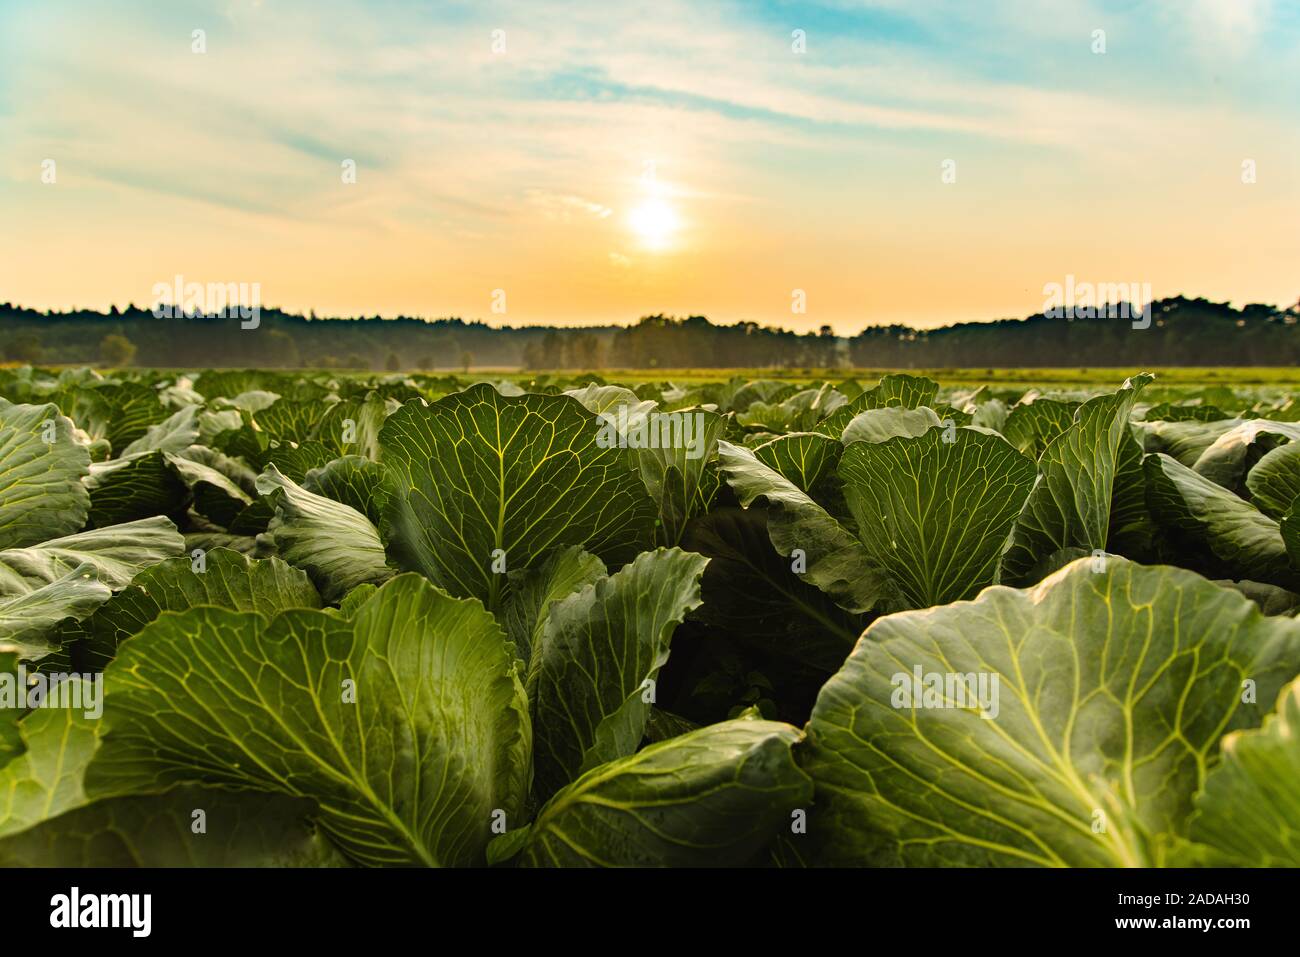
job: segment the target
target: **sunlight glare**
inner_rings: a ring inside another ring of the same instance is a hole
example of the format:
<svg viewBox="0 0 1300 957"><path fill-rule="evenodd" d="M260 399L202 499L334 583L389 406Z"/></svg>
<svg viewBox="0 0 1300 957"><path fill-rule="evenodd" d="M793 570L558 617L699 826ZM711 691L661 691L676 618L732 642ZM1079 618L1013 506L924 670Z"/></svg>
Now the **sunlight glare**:
<svg viewBox="0 0 1300 957"><path fill-rule="evenodd" d="M660 198L652 197L645 200L629 213L629 225L644 245L651 250L662 250L668 247L679 225L678 218L673 208Z"/></svg>

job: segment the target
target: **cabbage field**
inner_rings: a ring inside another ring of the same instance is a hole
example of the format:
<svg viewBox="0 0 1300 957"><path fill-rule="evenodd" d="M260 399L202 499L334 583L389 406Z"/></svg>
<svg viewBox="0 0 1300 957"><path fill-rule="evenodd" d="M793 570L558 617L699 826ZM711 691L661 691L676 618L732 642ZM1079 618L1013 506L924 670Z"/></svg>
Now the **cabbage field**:
<svg viewBox="0 0 1300 957"><path fill-rule="evenodd" d="M501 378L252 371L152 372L0 368L0 866L1300 866L1300 405L1283 387L1166 386L1149 374L1082 391L946 385L913 373L807 382L758 377L609 384L596 375Z"/></svg>

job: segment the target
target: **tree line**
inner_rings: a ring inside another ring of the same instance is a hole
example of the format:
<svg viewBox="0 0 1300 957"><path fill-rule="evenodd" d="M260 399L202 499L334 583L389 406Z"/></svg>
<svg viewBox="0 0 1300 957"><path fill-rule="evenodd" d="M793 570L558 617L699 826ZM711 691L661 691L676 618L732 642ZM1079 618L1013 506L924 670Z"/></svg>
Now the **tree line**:
<svg viewBox="0 0 1300 957"><path fill-rule="evenodd" d="M1145 328L1099 309L1096 318L1034 316L922 330L899 324L868 326L852 337L837 336L828 325L804 334L747 321L723 326L702 317L647 316L628 327L497 327L458 318L372 317L321 318L265 309L255 330L241 328L239 319L191 315L160 318L141 308L48 312L0 303L0 356L11 362L164 367L294 367L380 370L521 367L528 369L819 368L837 367L916 368L1300 365L1300 302L1286 309L1256 303L1237 310L1229 304L1179 296L1154 302Z"/></svg>

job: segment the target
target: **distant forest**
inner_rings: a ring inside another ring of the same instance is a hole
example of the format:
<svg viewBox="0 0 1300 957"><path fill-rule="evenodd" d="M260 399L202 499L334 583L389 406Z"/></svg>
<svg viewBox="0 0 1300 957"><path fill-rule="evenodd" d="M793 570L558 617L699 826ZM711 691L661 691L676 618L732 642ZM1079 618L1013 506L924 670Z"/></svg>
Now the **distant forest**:
<svg viewBox="0 0 1300 957"><path fill-rule="evenodd" d="M1227 304L1179 297L1154 302L1150 328L1134 329L1129 319L1029 317L917 330L903 325L869 326L853 337L836 336L829 327L803 334L747 322L720 326L703 317L646 316L630 327L497 327L457 318L316 318L265 309L256 329L240 329L240 319L187 316L156 318L149 310L43 312L0 303L0 357L27 363L131 365L158 367L295 367L386 370L512 367L543 369L772 367L777 368L831 367L916 368L1300 365L1300 302L1286 309L1254 304L1238 310Z"/></svg>

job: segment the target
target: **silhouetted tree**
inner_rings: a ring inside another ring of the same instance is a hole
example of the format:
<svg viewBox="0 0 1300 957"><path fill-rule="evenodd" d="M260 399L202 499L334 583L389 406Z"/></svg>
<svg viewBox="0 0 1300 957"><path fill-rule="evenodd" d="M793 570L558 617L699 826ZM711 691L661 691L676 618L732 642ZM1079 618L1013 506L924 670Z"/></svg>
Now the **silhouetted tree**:
<svg viewBox="0 0 1300 957"><path fill-rule="evenodd" d="M288 368L298 364L298 350L293 338L281 329L271 329L266 333L263 348L264 364L273 367Z"/></svg>
<svg viewBox="0 0 1300 957"><path fill-rule="evenodd" d="M137 350L135 344L128 338L119 334L109 334L102 338L99 345L100 360L107 366L117 368L129 366L134 360Z"/></svg>
<svg viewBox="0 0 1300 957"><path fill-rule="evenodd" d="M17 335L4 346L4 353L6 358L17 362L34 363L40 361L43 354L42 339L34 333L29 332Z"/></svg>
<svg viewBox="0 0 1300 957"><path fill-rule="evenodd" d="M1251 304L1243 308L1180 296L1152 303L1151 324L1134 329L1132 319L1107 315L1064 317L1038 315L920 330L900 325L870 326L851 338L839 338L824 328L804 334L747 321L717 326L703 317L647 316L629 327L564 328L494 327L453 317L428 321L412 318L309 318L263 307L258 330L240 330L238 318L194 316L159 317L132 305L117 313L41 311L0 303L0 357L10 362L86 364L105 361L99 349L105 335L121 335L136 345L135 366L176 367L326 366L326 357L348 357L342 365L358 369L385 368L387 355L428 357L430 366L456 367L461 352L471 352L478 366L524 366L530 369L793 367L831 366L847 359L854 366L885 369L1085 366L1234 365L1300 366L1300 305Z"/></svg>

